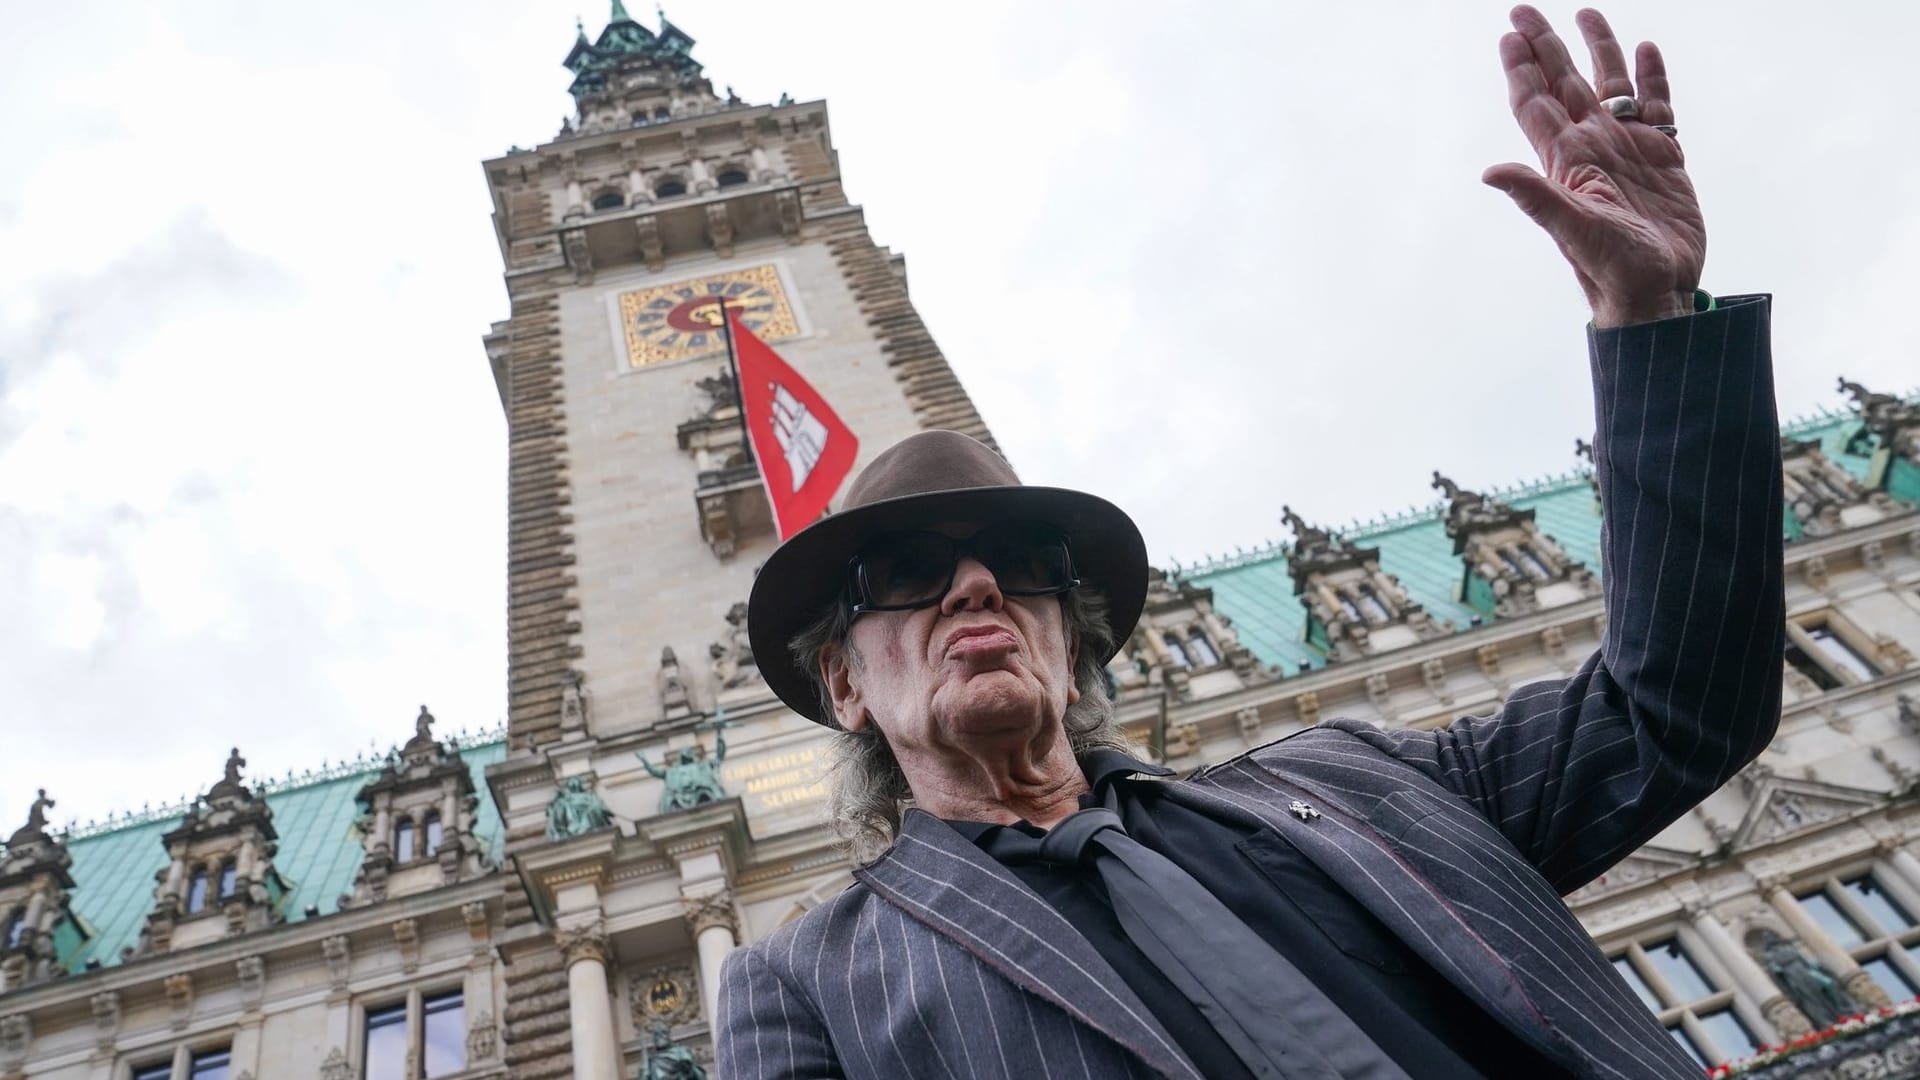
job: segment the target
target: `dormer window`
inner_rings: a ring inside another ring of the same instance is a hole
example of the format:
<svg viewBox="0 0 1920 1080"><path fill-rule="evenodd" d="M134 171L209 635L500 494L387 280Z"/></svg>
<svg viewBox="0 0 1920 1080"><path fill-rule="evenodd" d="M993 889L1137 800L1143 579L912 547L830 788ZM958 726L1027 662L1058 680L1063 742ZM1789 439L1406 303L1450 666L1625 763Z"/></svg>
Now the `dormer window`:
<svg viewBox="0 0 1920 1080"><path fill-rule="evenodd" d="M596 211L605 211L621 209L625 204L625 198L620 192L609 190L596 194L591 203L592 209Z"/></svg>
<svg viewBox="0 0 1920 1080"><path fill-rule="evenodd" d="M1362 581L1356 587L1361 607L1368 620L1380 623L1391 622L1392 614L1369 583Z"/></svg>
<svg viewBox="0 0 1920 1080"><path fill-rule="evenodd" d="M1163 634L1163 642L1174 665L1183 669L1190 668L1192 664L1187 652L1178 636L1171 632Z"/></svg>
<svg viewBox="0 0 1920 1080"><path fill-rule="evenodd" d="M429 811L426 815L424 821L424 845L423 856L431 858L438 853L443 837L443 828L440 814L436 811Z"/></svg>
<svg viewBox="0 0 1920 1080"><path fill-rule="evenodd" d="M1190 631L1187 642L1188 652L1196 667L1210 667L1220 663L1220 657L1202 629L1195 628Z"/></svg>
<svg viewBox="0 0 1920 1080"><path fill-rule="evenodd" d="M1336 593L1339 604L1343 614L1350 622L1365 622L1361 612L1352 599L1342 593Z"/></svg>
<svg viewBox="0 0 1920 1080"><path fill-rule="evenodd" d="M687 187L684 182L676 178L672 178L661 181L654 189L657 198L669 198L683 196L687 193Z"/></svg>
<svg viewBox="0 0 1920 1080"><path fill-rule="evenodd" d="M4 939L4 948L10 950L17 949L24 937L26 926L24 908L19 908L12 913L6 924Z"/></svg>
<svg viewBox="0 0 1920 1080"><path fill-rule="evenodd" d="M237 889L237 865L235 859L229 858L222 863L220 870L218 893L218 897L223 900L233 897Z"/></svg>
<svg viewBox="0 0 1920 1080"><path fill-rule="evenodd" d="M197 867L191 873L186 903L186 912L192 914L205 910L208 898L208 873L205 867Z"/></svg>
<svg viewBox="0 0 1920 1080"><path fill-rule="evenodd" d="M722 189L745 184L749 182L749 176L745 171L735 168L730 168L718 174L717 181L718 187Z"/></svg>
<svg viewBox="0 0 1920 1080"><path fill-rule="evenodd" d="M412 861L415 857L416 838L414 822L410 819L404 817L395 828L394 857L396 862L403 863Z"/></svg>

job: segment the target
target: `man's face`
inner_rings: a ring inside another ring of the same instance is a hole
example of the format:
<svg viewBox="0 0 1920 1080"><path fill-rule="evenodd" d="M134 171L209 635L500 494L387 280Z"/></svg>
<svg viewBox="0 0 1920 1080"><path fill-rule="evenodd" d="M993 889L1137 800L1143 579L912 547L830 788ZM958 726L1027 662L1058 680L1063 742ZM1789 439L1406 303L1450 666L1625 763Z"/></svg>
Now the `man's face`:
<svg viewBox="0 0 1920 1080"><path fill-rule="evenodd" d="M1079 699L1072 677L1076 643L1067 641L1059 596L1004 597L992 572L972 557L960 559L951 584L937 605L912 610L865 613L854 620L848 641L824 652L822 665L841 725L855 731L876 723L898 754L987 750L997 743L1033 740L1051 726L1056 729L1068 705ZM953 537L970 537L980 530L970 523L934 528Z"/></svg>

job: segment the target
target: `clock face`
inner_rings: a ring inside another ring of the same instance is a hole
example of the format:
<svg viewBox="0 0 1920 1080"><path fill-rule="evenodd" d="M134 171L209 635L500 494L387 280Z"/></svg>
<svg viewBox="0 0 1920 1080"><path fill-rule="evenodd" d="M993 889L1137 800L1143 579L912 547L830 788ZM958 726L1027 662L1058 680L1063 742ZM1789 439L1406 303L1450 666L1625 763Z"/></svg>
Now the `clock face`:
<svg viewBox="0 0 1920 1080"><path fill-rule="evenodd" d="M770 341L797 335L798 324L776 268L770 264L746 269L720 272L665 285L653 286L620 294L618 304L627 344L629 367L637 368L659 363L708 355L725 349L720 313L722 302L760 339Z"/></svg>

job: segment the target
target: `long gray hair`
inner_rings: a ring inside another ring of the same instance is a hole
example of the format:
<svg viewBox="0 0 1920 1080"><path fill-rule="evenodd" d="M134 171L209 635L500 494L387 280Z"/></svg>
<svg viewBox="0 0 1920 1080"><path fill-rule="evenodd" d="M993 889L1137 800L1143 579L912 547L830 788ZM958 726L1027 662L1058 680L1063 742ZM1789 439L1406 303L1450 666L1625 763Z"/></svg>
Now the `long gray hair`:
<svg viewBox="0 0 1920 1080"><path fill-rule="evenodd" d="M878 726L869 722L859 733L845 730L835 721L831 696L820 673L820 656L830 646L845 645L853 619L846 605L837 600L818 619L791 639L789 646L799 668L812 680L822 704L822 714L835 729L828 780L828 811L833 830L856 865L867 865L882 856L895 841L905 804L913 797L905 775ZM1076 756L1103 748L1132 752L1130 745L1115 716L1102 661L1114 641L1105 598L1092 587L1082 586L1061 595L1063 623L1068 640L1079 643L1073 678L1081 696L1064 712L1063 727Z"/></svg>

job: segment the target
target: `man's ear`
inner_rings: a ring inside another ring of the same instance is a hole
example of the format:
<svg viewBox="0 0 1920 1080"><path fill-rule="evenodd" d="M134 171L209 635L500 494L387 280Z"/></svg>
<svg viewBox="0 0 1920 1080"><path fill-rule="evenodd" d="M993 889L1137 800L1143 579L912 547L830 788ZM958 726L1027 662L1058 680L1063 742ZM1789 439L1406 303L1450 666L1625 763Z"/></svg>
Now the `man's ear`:
<svg viewBox="0 0 1920 1080"><path fill-rule="evenodd" d="M841 643L828 643L821 651L819 659L820 674L831 699L835 716L842 728L853 733L862 730L869 721L860 690L852 678L852 666L849 662L848 647Z"/></svg>

